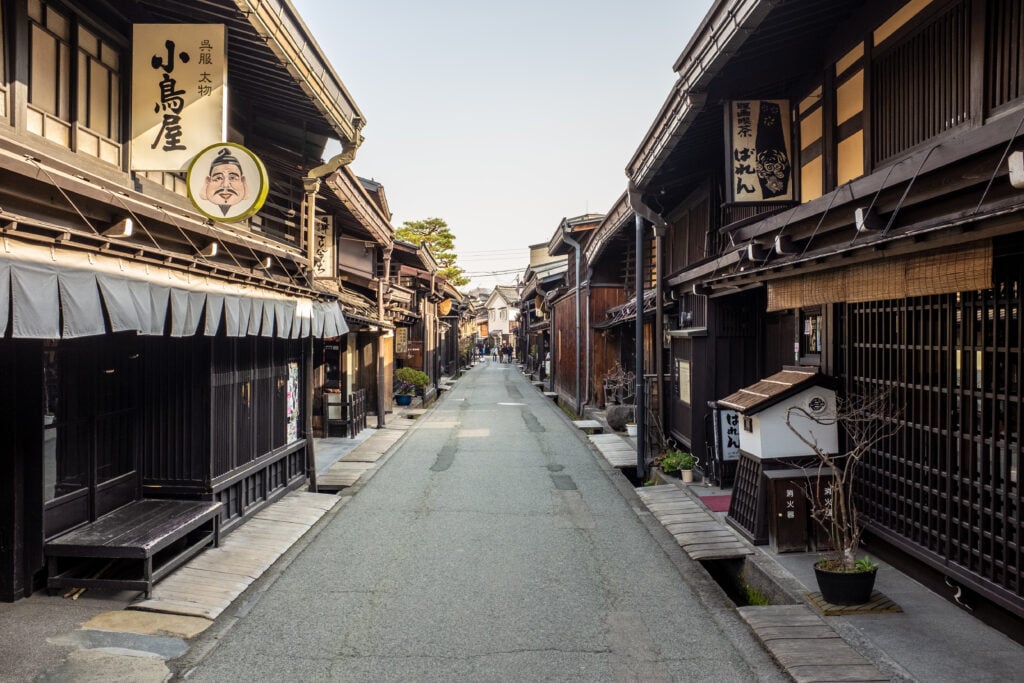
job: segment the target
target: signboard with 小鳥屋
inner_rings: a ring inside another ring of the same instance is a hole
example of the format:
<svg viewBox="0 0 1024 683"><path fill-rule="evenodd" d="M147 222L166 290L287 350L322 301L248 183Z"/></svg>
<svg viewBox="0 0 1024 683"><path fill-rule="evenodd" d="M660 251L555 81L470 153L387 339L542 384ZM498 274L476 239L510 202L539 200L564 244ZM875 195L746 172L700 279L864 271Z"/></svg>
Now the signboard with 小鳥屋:
<svg viewBox="0 0 1024 683"><path fill-rule="evenodd" d="M224 24L137 24L133 26L131 171L183 172L195 156L206 147L225 139L226 83L227 66L226 33Z"/></svg>

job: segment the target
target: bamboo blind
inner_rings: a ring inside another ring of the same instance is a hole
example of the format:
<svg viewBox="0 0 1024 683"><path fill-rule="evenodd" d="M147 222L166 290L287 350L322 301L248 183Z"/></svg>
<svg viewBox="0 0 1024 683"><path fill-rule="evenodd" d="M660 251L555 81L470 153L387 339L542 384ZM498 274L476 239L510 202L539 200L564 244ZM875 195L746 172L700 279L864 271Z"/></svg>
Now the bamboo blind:
<svg viewBox="0 0 1024 683"><path fill-rule="evenodd" d="M783 279L768 283L768 312L830 303L876 301L986 289L992 287L992 244L987 242L953 252L904 257Z"/></svg>

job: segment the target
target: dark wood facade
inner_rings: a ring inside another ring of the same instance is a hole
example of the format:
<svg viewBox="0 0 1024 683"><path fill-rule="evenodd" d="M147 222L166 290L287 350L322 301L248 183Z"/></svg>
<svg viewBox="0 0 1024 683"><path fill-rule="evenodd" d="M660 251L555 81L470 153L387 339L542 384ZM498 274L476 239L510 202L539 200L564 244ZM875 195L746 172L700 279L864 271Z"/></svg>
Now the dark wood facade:
<svg viewBox="0 0 1024 683"><path fill-rule="evenodd" d="M230 2L208 2L184 12L172 2L103 3L102 7L43 0L15 0L0 7L0 221L7 246L0 258L0 403L6 438L0 453L0 599L16 600L46 582L45 543L71 530L86 528L109 513L146 498L219 502L221 529L228 530L269 502L306 482L313 337L343 335L345 323L334 294L310 285L309 236L296 216L311 208L318 230L343 219L344 207L325 190L302 196L303 174L321 164L325 143L335 137L354 150L362 117L315 49L299 54L256 28L255 18ZM182 173L130 170L132 28L136 23L175 23L185 21L224 24L227 32L232 98L228 105L229 134L264 159L271 197L257 216L231 226L211 224L189 204ZM281 63L300 63L332 101L317 103ZM275 29L300 34L306 30L288 13ZM270 82L279 96L254 107Z"/></svg>
<svg viewBox="0 0 1024 683"><path fill-rule="evenodd" d="M690 402L679 401L679 370L673 368L668 430L699 453L709 439L702 429L707 403L791 364L817 367L848 395L886 391L903 407L898 434L871 453L858 494L865 522L874 536L970 593L980 615L987 603L1024 618L1024 578L1019 548L1022 494L1018 482L1020 402L1020 285L1024 198L1010 183L1006 156L1020 144L1024 106L1024 13L1019 2L996 0L861 3L832 0L814 3L717 3L676 66L680 80L627 171L668 224L665 283L682 307L670 330L673 364L688 363ZM734 181L722 102L762 98L789 101L793 111L792 181L798 190L792 203L728 203L721 188ZM734 11L751 12L742 31L726 28ZM722 53L711 66L700 49Z"/></svg>

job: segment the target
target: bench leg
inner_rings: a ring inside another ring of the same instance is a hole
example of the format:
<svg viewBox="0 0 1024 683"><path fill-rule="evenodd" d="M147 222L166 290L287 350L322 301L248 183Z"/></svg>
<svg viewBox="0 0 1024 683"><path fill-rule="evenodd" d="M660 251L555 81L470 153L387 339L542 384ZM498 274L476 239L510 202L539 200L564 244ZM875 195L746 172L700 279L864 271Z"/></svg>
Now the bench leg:
<svg viewBox="0 0 1024 683"><path fill-rule="evenodd" d="M146 557L144 567L144 576L146 584L145 595L146 599L151 598L152 589L153 581L152 583L153 565L152 557Z"/></svg>
<svg viewBox="0 0 1024 683"><path fill-rule="evenodd" d="M58 563L56 558L52 556L47 558L47 570L48 577L57 577ZM50 597L57 595L59 591L56 587L50 587L48 584L47 593Z"/></svg>

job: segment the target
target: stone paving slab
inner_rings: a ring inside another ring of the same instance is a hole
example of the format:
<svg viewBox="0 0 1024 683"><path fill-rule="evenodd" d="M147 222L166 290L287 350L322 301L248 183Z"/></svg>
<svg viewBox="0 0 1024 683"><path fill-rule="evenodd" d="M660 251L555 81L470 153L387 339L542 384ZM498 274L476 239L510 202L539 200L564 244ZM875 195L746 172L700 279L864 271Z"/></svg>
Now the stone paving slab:
<svg viewBox="0 0 1024 683"><path fill-rule="evenodd" d="M617 434L592 434L587 437L602 456L613 468L636 467L636 449L627 443ZM592 420L582 422L594 422L600 427L600 422Z"/></svg>

